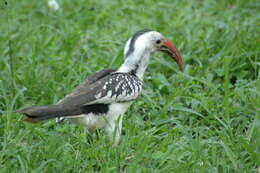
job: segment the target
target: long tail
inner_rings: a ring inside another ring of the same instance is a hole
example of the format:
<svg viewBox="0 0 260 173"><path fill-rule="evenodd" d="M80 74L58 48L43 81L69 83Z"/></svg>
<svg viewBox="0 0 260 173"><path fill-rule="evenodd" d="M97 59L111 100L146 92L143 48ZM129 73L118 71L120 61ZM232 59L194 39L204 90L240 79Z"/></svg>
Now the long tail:
<svg viewBox="0 0 260 173"><path fill-rule="evenodd" d="M17 112L22 114L26 116L25 117L24 121L31 123L36 123L45 120L51 119L53 118L67 116L72 115L76 115L81 113L81 111L80 109L68 110L64 109L62 106L58 105L47 105L45 106L35 106L17 110Z"/></svg>

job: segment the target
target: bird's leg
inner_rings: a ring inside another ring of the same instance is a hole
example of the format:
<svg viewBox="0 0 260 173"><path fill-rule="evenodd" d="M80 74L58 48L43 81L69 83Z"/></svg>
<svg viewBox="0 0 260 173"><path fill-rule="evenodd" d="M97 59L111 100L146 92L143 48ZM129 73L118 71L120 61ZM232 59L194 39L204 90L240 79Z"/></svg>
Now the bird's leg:
<svg viewBox="0 0 260 173"><path fill-rule="evenodd" d="M123 116L118 116L118 118L110 121L108 122L106 123L108 123L105 127L105 131L111 142L113 146L117 146L119 144L120 140L121 133L122 127L122 120Z"/></svg>
<svg viewBox="0 0 260 173"><path fill-rule="evenodd" d="M87 141L89 144L93 144L93 134L95 130L91 129L86 127L85 130L86 135L87 139Z"/></svg>

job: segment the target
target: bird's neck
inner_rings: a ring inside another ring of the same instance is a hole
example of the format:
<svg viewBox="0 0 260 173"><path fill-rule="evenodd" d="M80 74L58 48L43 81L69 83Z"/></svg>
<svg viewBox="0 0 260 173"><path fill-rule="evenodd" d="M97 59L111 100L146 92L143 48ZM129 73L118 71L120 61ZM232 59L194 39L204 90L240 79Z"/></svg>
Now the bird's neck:
<svg viewBox="0 0 260 173"><path fill-rule="evenodd" d="M143 77L146 69L149 63L150 55L151 53L145 50L141 51L136 51L126 57L124 62L120 67L118 70L118 72L122 72L131 73L135 74L139 79L143 80Z"/></svg>

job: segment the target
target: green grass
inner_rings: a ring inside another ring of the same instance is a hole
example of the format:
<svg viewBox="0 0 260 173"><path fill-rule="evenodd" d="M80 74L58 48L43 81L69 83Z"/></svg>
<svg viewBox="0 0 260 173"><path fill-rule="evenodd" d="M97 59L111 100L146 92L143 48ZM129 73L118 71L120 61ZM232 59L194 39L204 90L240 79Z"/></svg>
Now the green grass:
<svg viewBox="0 0 260 173"><path fill-rule="evenodd" d="M57 12L49 10L46 1L29 0L8 1L7 7L2 0L0 12L0 125L0 173L17 172L21 173L84 172L115 172L144 173L199 172L219 173L228 172L255 173L260 171L260 73L259 69L260 61L260 3L256 0L200 0L196 1L186 0L182 1L172 0L159 1L151 0L139 1L127 0L123 1L59 0L62 10ZM160 31L178 47L186 63L185 72L181 73L174 62L162 54L154 55L145 76L145 88L143 93L124 118L121 144L116 148L111 147L102 131L94 135L94 145L87 144L83 128L67 122L57 125L54 120L35 125L24 123L19 115L13 111L22 107L55 103L76 86L88 75L100 69L108 67L117 67L123 62L122 53L125 41L136 31L144 28L150 28Z"/></svg>

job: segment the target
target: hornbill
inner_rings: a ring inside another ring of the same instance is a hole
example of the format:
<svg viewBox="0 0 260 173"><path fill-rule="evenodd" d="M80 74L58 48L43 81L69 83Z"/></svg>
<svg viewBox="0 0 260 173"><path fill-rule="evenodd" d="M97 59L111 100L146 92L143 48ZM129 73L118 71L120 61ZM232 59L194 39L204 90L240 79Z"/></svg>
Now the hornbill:
<svg viewBox="0 0 260 173"><path fill-rule="evenodd" d="M98 128L104 128L107 135L113 144L116 145L119 143L122 126L122 119L124 114L132 103L141 94L143 83L143 77L149 62L150 56L157 51L161 51L166 53L175 60L181 70L184 70L184 64L179 52L173 44L161 34L156 31L146 29L137 32L128 40L124 48L124 62L117 70L113 69L103 69L91 75L81 84L72 91L72 93L66 96L56 104L41 106L35 106L22 109L17 111L25 116L25 121L33 123L53 118L57 118L59 122L62 119L68 119L77 124L84 126L87 132L91 134Z"/></svg>

